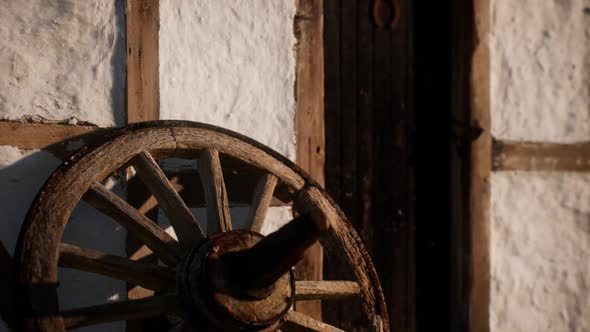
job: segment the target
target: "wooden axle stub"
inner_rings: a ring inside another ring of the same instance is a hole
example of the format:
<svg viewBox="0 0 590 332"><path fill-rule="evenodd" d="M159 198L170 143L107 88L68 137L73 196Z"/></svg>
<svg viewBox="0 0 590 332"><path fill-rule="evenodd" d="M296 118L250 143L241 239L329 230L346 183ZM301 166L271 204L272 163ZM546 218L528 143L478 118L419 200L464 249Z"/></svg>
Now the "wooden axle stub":
<svg viewBox="0 0 590 332"><path fill-rule="evenodd" d="M235 284L235 280L239 279L241 272L224 264L222 258L228 254L244 251L251 248L264 237L256 232L244 230L236 230L213 236L188 255L179 274L179 293L183 299L187 312L187 316L193 318L192 324L200 329L219 331L274 331L282 324L287 313L294 303L295 295L295 284L294 275L291 269L278 278L273 284L262 289L263 296L252 296L241 287ZM243 271L245 276L247 271Z"/></svg>

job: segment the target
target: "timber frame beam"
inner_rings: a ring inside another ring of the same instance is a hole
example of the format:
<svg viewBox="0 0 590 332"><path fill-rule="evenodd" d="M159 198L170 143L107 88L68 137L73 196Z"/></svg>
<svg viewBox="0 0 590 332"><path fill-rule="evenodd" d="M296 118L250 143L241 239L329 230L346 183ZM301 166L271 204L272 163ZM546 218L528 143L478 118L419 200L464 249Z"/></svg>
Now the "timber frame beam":
<svg viewBox="0 0 590 332"><path fill-rule="evenodd" d="M471 144L470 153L469 196L470 243L468 307L468 330L474 332L489 332L489 324L490 288L491 284L490 271L490 186L492 139L490 132L490 53L489 44L490 22L490 0L473 0L474 16L474 47L471 62L470 97L470 107L471 111L470 122L471 126L481 128L484 132Z"/></svg>
<svg viewBox="0 0 590 332"><path fill-rule="evenodd" d="M503 141L493 141L493 171L545 171L590 172L590 142L573 143L567 144L551 143L529 142Z"/></svg>
<svg viewBox="0 0 590 332"><path fill-rule="evenodd" d="M317 182L324 187L324 150L325 146L324 111L324 59L323 14L324 0L297 0L294 28L297 41L296 62L296 80L295 97L297 106L296 115L296 130L297 134L296 143L297 149L296 162L304 170ZM303 259L295 268L295 274L297 278L308 280L321 280L323 276L323 248L317 243L308 249ZM295 309L317 320L321 320L321 301L305 301L297 303Z"/></svg>
<svg viewBox="0 0 590 332"><path fill-rule="evenodd" d="M69 141L77 139L88 139L90 133L106 130L97 127L59 124L32 123L17 121L0 121L0 146L13 146L25 150L47 149L53 145L60 144L65 141Z"/></svg>
<svg viewBox="0 0 590 332"><path fill-rule="evenodd" d="M499 140L491 138L491 147L487 153L491 158L492 166L491 171L567 172L590 172L590 142L564 143L530 142ZM84 125L74 125L47 123L12 121L0 121L0 146L12 146L25 150L48 150L60 159L64 159L68 153L66 146L68 142L81 140L81 144L89 144L99 136L113 129ZM318 170L323 169L323 137L310 138L307 144L299 144L298 153L305 155L304 151L312 151L309 158L301 156L309 165L304 164L301 166L307 170L312 169L312 173L317 174L313 177L321 184L324 176ZM301 116L299 126L305 126L304 118L309 117L309 114ZM300 139L309 134L300 130L299 135ZM323 130L323 122L316 125ZM319 113L311 113L316 118ZM314 139L316 144L312 150ZM476 124L481 126L481 121ZM481 135L485 138L486 134Z"/></svg>

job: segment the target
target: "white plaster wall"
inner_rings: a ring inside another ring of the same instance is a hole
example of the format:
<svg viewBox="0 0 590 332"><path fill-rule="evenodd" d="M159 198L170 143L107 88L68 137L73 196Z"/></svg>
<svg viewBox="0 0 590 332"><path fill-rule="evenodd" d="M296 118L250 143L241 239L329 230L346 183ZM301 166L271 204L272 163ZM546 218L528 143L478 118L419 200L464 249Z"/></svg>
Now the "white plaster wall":
<svg viewBox="0 0 590 332"><path fill-rule="evenodd" d="M75 119L102 126L123 125L125 121L124 106L125 73L124 20L124 0L71 0L57 1L35 0L0 0L0 77L0 119L41 118L54 121Z"/></svg>
<svg viewBox="0 0 590 332"><path fill-rule="evenodd" d="M584 8L590 5L589 0L492 0L491 40L492 134L503 139L566 142L590 140L590 15L584 13Z"/></svg>
<svg viewBox="0 0 590 332"><path fill-rule="evenodd" d="M491 252L492 278L491 325L493 331L569 331L573 332L590 331L590 175L511 173L495 173L492 178L492 248Z"/></svg>
<svg viewBox="0 0 590 332"><path fill-rule="evenodd" d="M490 325L492 331L590 331L590 213L590 176L581 174L508 172L492 174L491 183L492 194L491 223L491 290ZM492 0L491 53L491 110L492 134L496 139L553 142L565 143L590 140L590 15L584 13L584 8L590 6L589 0Z"/></svg>
<svg viewBox="0 0 590 332"><path fill-rule="evenodd" d="M294 97L295 69L293 22L296 8L294 1L259 0L255 1L237 0L195 1L161 0L160 7L160 118L190 120L212 124L233 130L260 141L293 160L295 156L295 101ZM288 221L291 216L289 208L270 208L263 232L268 233ZM232 219L240 229L245 227L245 209L232 209Z"/></svg>
<svg viewBox="0 0 590 332"><path fill-rule="evenodd" d="M254 1L240 0L193 1L161 0L160 5L160 86L161 118L191 120L218 125L245 134L273 148L292 159L295 157L295 132L294 123L295 108L294 91L295 71L293 22L295 13L295 1L258 0Z"/></svg>

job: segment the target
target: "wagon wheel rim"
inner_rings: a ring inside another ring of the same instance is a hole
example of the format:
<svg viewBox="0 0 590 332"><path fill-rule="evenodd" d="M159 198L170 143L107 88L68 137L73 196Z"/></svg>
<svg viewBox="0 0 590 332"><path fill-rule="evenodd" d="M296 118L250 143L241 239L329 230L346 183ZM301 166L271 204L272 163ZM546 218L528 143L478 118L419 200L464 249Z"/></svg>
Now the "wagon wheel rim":
<svg viewBox="0 0 590 332"><path fill-rule="evenodd" d="M114 132L100 142L84 147L63 163L46 182L33 203L19 237L16 256L19 264L19 284L25 292L26 327L35 330L57 330L100 323L169 314L183 315L182 304L177 294L164 292L176 287L175 270L187 253L202 244L206 239L195 218L158 165L157 160L179 155L198 159L200 173L204 170L203 184L207 206L207 228L223 232L230 232L232 225L219 154L227 155L266 172L259 180L253 195L249 218L251 231L260 232L275 186L280 182L292 189L299 201L322 210L330 224L330 233L321 239L323 245L337 247L343 251L357 281L296 281L294 301L360 296L363 315L375 331L389 331L389 323L383 295L375 269L359 237L339 208L315 182L290 161L271 149L249 138L222 128L199 123L180 121L158 121L132 125ZM73 210L80 200L85 200L101 210L125 227L149 247L166 266L151 265L62 243L61 238ZM129 300L59 312L56 290L58 266L99 273L164 293L140 300ZM113 172L126 166L132 166L154 196L169 219L178 237L178 241L100 183ZM286 332L290 325L321 331L340 330L289 309L282 319L288 322L282 330Z"/></svg>

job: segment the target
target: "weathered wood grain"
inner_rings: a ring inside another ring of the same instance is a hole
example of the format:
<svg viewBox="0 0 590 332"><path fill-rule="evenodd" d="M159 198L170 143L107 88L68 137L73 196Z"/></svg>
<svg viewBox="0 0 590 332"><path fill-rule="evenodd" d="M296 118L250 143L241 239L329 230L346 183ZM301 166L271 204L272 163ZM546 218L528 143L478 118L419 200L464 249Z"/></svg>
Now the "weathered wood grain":
<svg viewBox="0 0 590 332"><path fill-rule="evenodd" d="M574 143L566 144L531 142L502 141L494 141L493 144L492 166L494 171L536 171L547 172L556 171L579 172L586 172L590 171L590 142Z"/></svg>
<svg viewBox="0 0 590 332"><path fill-rule="evenodd" d="M399 22L395 29L379 29L371 19L372 0L341 1L325 0L325 57L326 111L326 188L363 238L383 281L383 288L391 315L396 317L392 330L414 331L415 283L414 215L412 211L414 204L414 165L412 161L415 141L414 72L414 18L413 1L399 1ZM326 322L338 322L344 330L352 329L350 325L361 318L353 306L346 306L339 303L323 303L323 316ZM330 279L348 277L348 265L336 255L326 254L324 258L324 278Z"/></svg>
<svg viewBox="0 0 590 332"><path fill-rule="evenodd" d="M317 241L329 228L329 224L326 218L319 212L299 216L276 231L263 238L249 249L229 255L224 260L234 271L232 278L235 279L234 283L248 290L266 289L291 270L294 265L301 259L306 249Z"/></svg>
<svg viewBox="0 0 590 332"><path fill-rule="evenodd" d="M129 259L75 246L74 245L62 243L60 246L59 266L63 267L76 269L105 275L153 290L162 291L173 289L175 284L175 274L173 270L153 264L147 264L135 261Z"/></svg>
<svg viewBox="0 0 590 332"><path fill-rule="evenodd" d="M360 287L358 283L353 281L296 281L296 294L295 298L297 301L304 300L317 300L332 299L330 300L345 298L353 296L358 296L360 293Z"/></svg>
<svg viewBox="0 0 590 332"><path fill-rule="evenodd" d="M126 0L126 32L127 96L127 123L132 123L159 119L159 22L160 18L159 11L159 0Z"/></svg>
<svg viewBox="0 0 590 332"><path fill-rule="evenodd" d="M55 144L94 132L105 130L100 128L91 126L87 126L55 124L27 123L12 121L0 121L0 145L14 146L23 149L43 149Z"/></svg>
<svg viewBox="0 0 590 332"><path fill-rule="evenodd" d="M112 218L126 228L132 236L136 237L154 251L159 258L169 266L175 266L182 255L182 251L179 246L177 241L152 221L130 205L125 201L98 182L93 182L83 199L99 210Z"/></svg>
<svg viewBox="0 0 590 332"><path fill-rule="evenodd" d="M294 311L289 311L286 318L287 320L281 329L286 332L310 332L314 331L319 332L343 332L345 331L330 325L316 320L304 314Z"/></svg>
<svg viewBox="0 0 590 332"><path fill-rule="evenodd" d="M470 249L469 264L470 268L469 285L469 331L478 332L487 332L490 328L490 290L491 286L490 269L490 179L492 167L491 157L492 149L490 110L490 56L489 41L491 12L490 11L490 0L474 0L474 50L472 56L470 97L471 101L471 115L470 124L483 129L482 135L472 142L470 150L469 200L470 236Z"/></svg>
<svg viewBox="0 0 590 332"><path fill-rule="evenodd" d="M217 150L220 154L224 154L240 160L242 162L254 167L260 168L276 176L285 184L289 186L295 191L300 189L304 186L305 182L302 176L291 167L286 165L287 159L268 149L263 149L259 143L249 140L245 137L240 137L236 134L228 135L227 131L222 131L218 128L214 129L203 125L200 129L180 126L171 128L172 133L175 138L177 144L175 149L169 155L187 155L187 153L193 153L195 157L199 157L197 151L209 148Z"/></svg>
<svg viewBox="0 0 590 332"><path fill-rule="evenodd" d="M164 314L177 314L181 312L181 307L179 299L174 295L167 295L165 296L156 296L139 300L133 300L117 302L94 306L64 311L61 312L64 322L66 328L70 329L110 322L124 320L128 320L152 317Z"/></svg>
<svg viewBox="0 0 590 332"><path fill-rule="evenodd" d="M296 97L297 103L296 118L297 148L296 163L320 184L324 186L325 133L324 126L324 63L323 40L323 0L297 0L295 22L294 27L297 40L296 55ZM295 271L297 279L320 280L323 276L323 249L317 244L308 249L303 259L296 267ZM321 319L321 304L318 300L310 302L298 302L295 309L317 319Z"/></svg>
<svg viewBox="0 0 590 332"><path fill-rule="evenodd" d="M133 166L141 180L145 183L169 218L170 222L174 229L182 246L189 248L195 247L204 237L204 234L192 213L181 198L149 152L144 151L135 157L132 162Z"/></svg>
<svg viewBox="0 0 590 332"><path fill-rule="evenodd" d="M368 331L371 332L385 332L383 328L383 323L380 317L381 316L374 315L376 316L371 317Z"/></svg>
<svg viewBox="0 0 590 332"><path fill-rule="evenodd" d="M203 189L205 194L205 200L207 204L207 230L208 234L230 231L232 228L228 197L225 184L218 151L213 149L206 149L201 152L198 162L198 167Z"/></svg>
<svg viewBox="0 0 590 332"><path fill-rule="evenodd" d="M326 237L322 240L322 244L327 247L335 247L343 250L347 261L360 287L361 305L365 317L370 317L373 315L377 315L381 316L385 330L389 330L389 322L387 309L380 283L370 257L365 250L361 240L344 215L330 200L321 190L315 187L309 187L300 191L295 203L294 208L299 211L311 211L316 209L322 211L325 215L331 226L331 236Z"/></svg>
<svg viewBox="0 0 590 332"><path fill-rule="evenodd" d="M264 174L259 180L253 192L251 205L248 218L250 226L250 230L260 233L262 229L266 216L269 207L272 199L277 180L276 176L269 174Z"/></svg>
<svg viewBox="0 0 590 332"><path fill-rule="evenodd" d="M160 0L126 0L126 75L126 106L127 124L144 121L159 120L159 23L160 19L159 8ZM149 250L138 244L132 237L127 240L127 249L129 254L137 257L149 255ZM143 195L142 191L143 187L140 183L132 182L128 187L128 200L134 204ZM133 285L128 292L129 299L140 298L153 295L153 292ZM126 324L126 330L129 332L144 331L143 321L133 321ZM148 212L148 216L158 223L158 210Z"/></svg>

